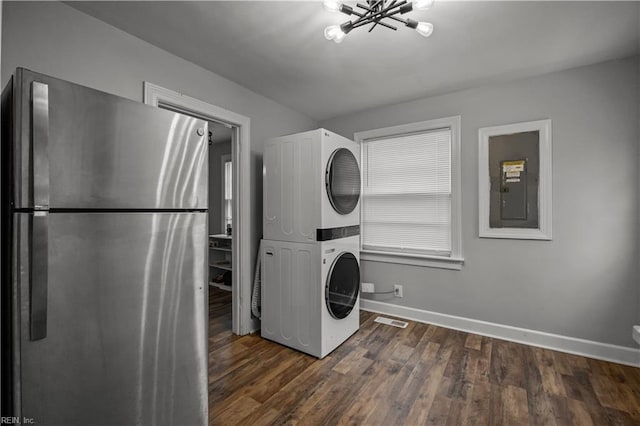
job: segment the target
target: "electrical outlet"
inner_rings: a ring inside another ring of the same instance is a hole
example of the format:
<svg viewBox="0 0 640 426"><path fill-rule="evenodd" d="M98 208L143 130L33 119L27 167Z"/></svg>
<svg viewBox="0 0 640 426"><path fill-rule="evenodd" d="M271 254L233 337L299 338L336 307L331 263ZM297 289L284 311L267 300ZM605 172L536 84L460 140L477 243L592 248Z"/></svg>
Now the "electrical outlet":
<svg viewBox="0 0 640 426"><path fill-rule="evenodd" d="M375 287L374 283L362 283L361 288L362 292L365 293L372 293L375 291Z"/></svg>
<svg viewBox="0 0 640 426"><path fill-rule="evenodd" d="M403 296L403 286L401 285L394 285L394 296L397 297L402 298Z"/></svg>

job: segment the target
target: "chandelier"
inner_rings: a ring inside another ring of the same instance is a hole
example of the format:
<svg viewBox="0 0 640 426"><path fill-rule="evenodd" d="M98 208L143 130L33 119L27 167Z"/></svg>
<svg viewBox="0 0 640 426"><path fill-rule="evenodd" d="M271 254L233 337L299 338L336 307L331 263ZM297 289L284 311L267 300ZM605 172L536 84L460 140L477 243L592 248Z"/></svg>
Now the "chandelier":
<svg viewBox="0 0 640 426"><path fill-rule="evenodd" d="M409 18L405 19L397 15L403 15L415 9L422 10L430 8L433 4L435 0L366 0L366 4L361 3L357 3L356 7L362 10L357 10L337 0L325 0L324 5L325 9L332 12L341 12L349 16L354 15L357 19L348 21L340 25L332 25L325 28L324 33L326 40L332 40L337 43L341 43L349 32L356 28L372 24L368 31L370 32L378 25L395 31L397 28L388 22L393 21L398 22L410 28L416 30L421 36L428 37L433 33L433 24L426 22L419 22Z"/></svg>

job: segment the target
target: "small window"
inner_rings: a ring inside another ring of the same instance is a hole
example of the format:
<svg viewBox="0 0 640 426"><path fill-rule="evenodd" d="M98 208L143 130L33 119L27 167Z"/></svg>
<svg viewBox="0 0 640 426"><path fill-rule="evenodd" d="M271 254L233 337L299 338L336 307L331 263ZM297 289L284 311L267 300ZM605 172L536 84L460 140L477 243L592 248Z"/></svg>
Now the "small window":
<svg viewBox="0 0 640 426"><path fill-rule="evenodd" d="M233 174L232 161L229 159L223 159L223 186L224 190L223 211L223 229L226 230L232 228L233 212L232 207L233 185L232 178Z"/></svg>
<svg viewBox="0 0 640 426"><path fill-rule="evenodd" d="M446 267L453 269L461 269L460 220L459 121L459 116L448 119L436 120L359 133L355 137L362 143L362 212L361 228L362 259L372 260ZM437 264L438 259L443 260L443 264Z"/></svg>

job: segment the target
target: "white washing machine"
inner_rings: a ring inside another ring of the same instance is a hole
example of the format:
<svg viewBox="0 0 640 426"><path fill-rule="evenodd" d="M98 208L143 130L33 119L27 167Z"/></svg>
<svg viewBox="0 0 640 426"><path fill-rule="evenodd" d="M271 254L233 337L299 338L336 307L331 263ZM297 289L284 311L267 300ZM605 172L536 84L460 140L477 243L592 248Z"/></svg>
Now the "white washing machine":
<svg viewBox="0 0 640 426"><path fill-rule="evenodd" d="M324 357L345 341L359 329L359 291L360 285L359 236L348 237L310 244L304 243L262 240L262 301L261 335L265 338L320 358Z"/></svg>
<svg viewBox="0 0 640 426"><path fill-rule="evenodd" d="M263 238L269 240L300 242L311 242L327 240L336 237L359 235L360 213L360 170L359 166L360 150L358 143L324 129L310 131L271 139L265 143L263 162L263 193L264 197L263 222Z"/></svg>

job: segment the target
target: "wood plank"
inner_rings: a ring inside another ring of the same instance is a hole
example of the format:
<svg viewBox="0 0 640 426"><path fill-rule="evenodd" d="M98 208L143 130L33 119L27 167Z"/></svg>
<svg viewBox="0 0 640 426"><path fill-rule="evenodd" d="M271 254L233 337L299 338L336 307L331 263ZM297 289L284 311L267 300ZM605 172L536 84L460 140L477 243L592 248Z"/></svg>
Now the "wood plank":
<svg viewBox="0 0 640 426"><path fill-rule="evenodd" d="M465 400L469 399L472 387L475 380L478 362L478 356L465 350L461 363L453 368L451 361L447 367L452 375L453 383L448 394L449 397L453 399ZM445 370L445 375L448 373Z"/></svg>
<svg viewBox="0 0 640 426"><path fill-rule="evenodd" d="M333 371L343 374L348 374L351 369L361 363L362 363L363 359L368 352L367 349L361 348L357 348L353 350L343 358L333 367Z"/></svg>
<svg viewBox="0 0 640 426"><path fill-rule="evenodd" d="M439 426L446 424L447 419L449 415L451 404L452 403L451 399L445 396L441 395L436 395L432 404L429 410L428 416L426 420L426 425L430 425Z"/></svg>
<svg viewBox="0 0 640 426"><path fill-rule="evenodd" d="M492 347L492 355L490 369L490 380L492 384L497 384L504 387L511 385L517 387L524 388L526 384L523 350L523 345L499 340L494 340Z"/></svg>
<svg viewBox="0 0 640 426"><path fill-rule="evenodd" d="M452 400L451 403L448 416L445 423L440 423L449 426L467 426L469 407L470 409L471 398L469 398L469 401L456 400Z"/></svg>
<svg viewBox="0 0 640 426"><path fill-rule="evenodd" d="M326 380L332 373L332 369L340 358L328 356L321 360L317 360L301 373L296 378L280 389L274 391L273 395L269 399L263 403L262 407L267 410L272 409L280 411L281 415L277 422L288 422L293 414L299 411L300 406L315 395L317 396L318 389L325 384ZM260 412L247 418L247 422L257 422L260 416ZM284 406L285 411L281 411Z"/></svg>
<svg viewBox="0 0 640 426"><path fill-rule="evenodd" d="M471 426L482 426L490 424L491 391L491 386L488 379L481 379L474 382L466 423Z"/></svg>
<svg viewBox="0 0 640 426"><path fill-rule="evenodd" d="M465 348L481 351L482 347L482 336L473 334L468 334L468 335L465 341Z"/></svg>
<svg viewBox="0 0 640 426"><path fill-rule="evenodd" d="M615 374L613 380L611 376L603 376L599 374L594 374L590 376L590 382L598 400L602 406L607 407L626 412L640 424L640 407L632 389Z"/></svg>
<svg viewBox="0 0 640 426"><path fill-rule="evenodd" d="M527 402L527 391L519 387L509 385L502 389L503 407L505 413L504 418L507 425L525 425L530 423L529 418Z"/></svg>
<svg viewBox="0 0 640 426"><path fill-rule="evenodd" d="M426 422L430 410L436 395L442 378L452 352L451 348L444 349L442 347L432 365L427 371L423 378L423 384L420 388L417 396L408 414L406 421L407 424L422 424Z"/></svg>
<svg viewBox="0 0 640 426"><path fill-rule="evenodd" d="M427 372L433 365L440 348L439 344L433 342L429 342L428 337L419 343L414 353L404 365L404 369L409 373L404 383L397 393L390 409L383 421L384 424L403 424L411 409L418 394L420 389L424 384L424 378Z"/></svg>
<svg viewBox="0 0 640 426"><path fill-rule="evenodd" d="M567 403L570 415L570 420L572 425L579 426L593 426L593 422L591 417L584 403L580 401L573 399L568 398Z"/></svg>
<svg viewBox="0 0 640 426"><path fill-rule="evenodd" d="M334 417L340 418L354 399L354 396L360 391L368 386L375 388L376 378L381 376L386 368L383 362L377 362L373 361L371 365L362 372L353 372L353 375L344 375L336 373L325 383L329 393L323 393L325 397L317 400L313 406L309 406L303 419L305 424L333 424L337 421Z"/></svg>
<svg viewBox="0 0 640 426"><path fill-rule="evenodd" d="M566 392L564 386L561 375L555 367L553 353L549 350L538 348L533 349L535 355L539 371L542 378L542 384L546 392L553 395L566 396Z"/></svg>
<svg viewBox="0 0 640 426"><path fill-rule="evenodd" d="M402 381L406 380L407 373L400 364L392 360L385 361L375 361L371 379L367 381L367 386L361 388L358 392L354 394L351 401L345 408L343 413L336 412L337 415L327 419L327 424L332 424L335 422L342 424L368 424L373 423L377 416L381 415L381 411L385 411L389 408L380 409L381 405L388 407L393 386L399 376Z"/></svg>
<svg viewBox="0 0 640 426"><path fill-rule="evenodd" d="M215 423L221 425L234 425L246 417L259 408L261 404L250 397L243 395L236 399L235 399L229 404L225 406L219 411L215 411L211 413L216 420Z"/></svg>
<svg viewBox="0 0 640 426"><path fill-rule="evenodd" d="M535 352L537 348L530 348L524 351L525 355L525 359L527 380L527 386L526 384L528 408L532 424L549 425L557 425L559 418L554 411L554 406L544 387L544 378L541 370L544 366L540 366ZM557 407L560 415L561 424L565 424L568 419L566 415L566 408L562 412L561 407Z"/></svg>
<svg viewBox="0 0 640 426"><path fill-rule="evenodd" d="M479 358L478 356L477 370L476 374L477 378L489 380L490 374L490 368L492 353L492 339L483 336L482 341L481 348Z"/></svg>

